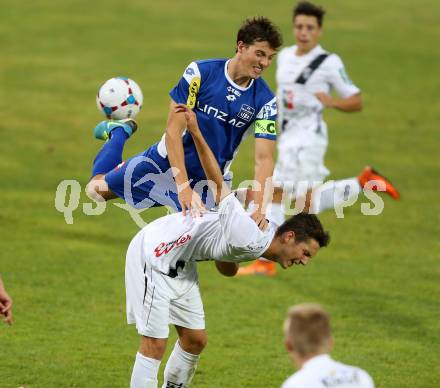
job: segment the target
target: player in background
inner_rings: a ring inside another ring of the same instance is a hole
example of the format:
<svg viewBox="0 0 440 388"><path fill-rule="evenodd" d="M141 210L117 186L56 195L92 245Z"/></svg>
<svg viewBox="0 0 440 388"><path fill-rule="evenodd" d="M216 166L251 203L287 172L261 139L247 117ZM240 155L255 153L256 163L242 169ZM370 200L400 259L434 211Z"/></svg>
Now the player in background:
<svg viewBox="0 0 440 388"><path fill-rule="evenodd" d="M373 180L382 182L386 188L386 192L394 199L399 199L399 193L388 180L370 167L366 167L358 177L322 183L329 173L323 162L328 145L327 126L323 118L324 108L336 109L342 112L356 112L362 109L361 90L352 83L345 70L344 64L338 55L326 51L318 44L323 32L322 25L325 11L320 7L308 2L300 2L293 8L293 32L296 44L281 50L278 56L276 73L278 108L278 122L281 132L278 141L278 158L275 168L273 180L275 188L271 212L271 216L276 222L281 223L285 214L282 203L283 190L294 190L289 194L297 200L297 204L304 204L304 210L317 214L324 210L337 207L352 197L356 198L367 182ZM258 260L247 267L240 268L239 275L251 275L256 274L272 276L277 272L273 263ZM333 89L340 97L334 97L329 94Z"/></svg>
<svg viewBox="0 0 440 388"><path fill-rule="evenodd" d="M118 196L134 207L141 208L153 206L168 205L176 209L198 214L203 207L201 200L208 202L207 209L214 205L208 196L209 190L199 184L206 179L190 134L185 132L186 122L182 113L176 113L176 104L183 103L194 109L203 135L213 152L223 174L227 176L231 164L243 139L253 132L255 137L255 179L261 186L255 197L257 208L252 218L263 227L267 222L263 213L263 191L267 179L272 177L273 171L276 134L275 125L277 110L275 97L261 76L272 61L282 41L279 31L266 17L247 19L238 31L234 56L229 59L215 59L196 61L189 64L179 82L170 92L171 100L165 134L160 141L119 167L114 168L121 163L124 144L133 132L133 122L101 122L95 129L95 136L100 139L109 139L95 159L91 181L87 189L89 196L96 199L103 198L107 200ZM124 180L131 189L128 198L124 189Z"/></svg>
<svg viewBox="0 0 440 388"><path fill-rule="evenodd" d="M186 120L202 165L219 208L218 212L208 210L203 217L192 218L189 214L177 213L159 218L142 229L133 239L127 251L126 264L127 322L135 324L140 336L140 345L132 372L131 388L157 387L158 370L166 348L170 324L175 325L179 337L167 362L163 387L187 387L194 375L200 354L207 343L203 306L198 284L196 261L214 260L223 274L232 275L237 271L238 262L249 260L262 256L279 263L284 269L296 264L306 265L320 248L328 244L329 238L316 215L300 214L292 217L277 229L270 222L268 228L262 232L224 182L222 172L215 157L198 126L196 116L193 111L183 105L177 105L176 109Z"/></svg>
<svg viewBox="0 0 440 388"><path fill-rule="evenodd" d="M13 320L12 311L12 306L13 302L12 299L6 291L6 290L3 283L1 277L0 280L0 315L3 315L4 319L3 317L4 322L8 324L12 324Z"/></svg>
<svg viewBox="0 0 440 388"><path fill-rule="evenodd" d="M367 372L359 368L343 364L332 359L329 354L333 344L333 339L331 335L330 318L328 314L320 305L312 304L300 304L290 308L284 324L284 339L285 345L294 365L299 370L282 384L281 388L324 388L328 387L341 388L374 388L374 382Z"/></svg>

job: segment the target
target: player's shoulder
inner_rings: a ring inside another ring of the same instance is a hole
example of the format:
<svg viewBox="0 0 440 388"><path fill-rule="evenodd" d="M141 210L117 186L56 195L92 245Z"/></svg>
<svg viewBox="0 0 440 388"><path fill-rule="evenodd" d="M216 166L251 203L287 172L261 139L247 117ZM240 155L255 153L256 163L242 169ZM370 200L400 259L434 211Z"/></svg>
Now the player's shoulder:
<svg viewBox="0 0 440 388"><path fill-rule="evenodd" d="M278 52L277 57L278 62L284 59L289 56L293 56L296 51L296 45L294 45L290 46L284 47Z"/></svg>
<svg viewBox="0 0 440 388"><path fill-rule="evenodd" d="M224 66L227 60L226 58L213 58L211 59L204 59L195 61L198 65L205 66L213 66L211 67L220 66Z"/></svg>
<svg viewBox="0 0 440 388"><path fill-rule="evenodd" d="M355 366L348 365L342 364L343 365L348 369L352 371L357 375L357 379L359 382L360 387L365 388L374 388L374 382L371 376L364 370L359 367Z"/></svg>
<svg viewBox="0 0 440 388"><path fill-rule="evenodd" d="M335 68L339 68L343 66L343 62L341 57L336 53L327 51L322 51L328 54L328 56L324 62L323 65L327 67Z"/></svg>
<svg viewBox="0 0 440 388"><path fill-rule="evenodd" d="M342 363L338 361L332 360L333 364L335 368L341 371L345 371L345 373L350 373L356 377L356 381L359 383L359 387L366 388L374 388L374 383L372 377L364 370L359 367Z"/></svg>
<svg viewBox="0 0 440 388"><path fill-rule="evenodd" d="M282 388L295 388L306 387L307 380L305 375L300 370L292 375L287 379L284 382L281 387Z"/></svg>
<svg viewBox="0 0 440 388"><path fill-rule="evenodd" d="M186 68L184 72L183 77L189 83L196 77L204 81L210 78L210 74L223 74L225 65L226 59L207 59L203 60L197 60L190 63Z"/></svg>
<svg viewBox="0 0 440 388"><path fill-rule="evenodd" d="M264 93L271 96L273 95L273 93L271 89L265 80L261 77L254 81L254 86L256 89L258 94L259 93Z"/></svg>
<svg viewBox="0 0 440 388"><path fill-rule="evenodd" d="M200 70L202 72L219 71L223 71L227 59L223 58L216 58L214 59L206 59L194 61L193 63L195 63Z"/></svg>

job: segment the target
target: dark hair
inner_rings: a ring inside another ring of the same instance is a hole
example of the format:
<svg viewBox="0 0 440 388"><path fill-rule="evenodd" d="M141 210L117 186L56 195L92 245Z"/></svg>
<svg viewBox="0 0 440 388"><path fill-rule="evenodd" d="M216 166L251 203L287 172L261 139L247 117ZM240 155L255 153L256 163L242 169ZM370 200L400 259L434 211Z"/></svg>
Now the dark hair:
<svg viewBox="0 0 440 388"><path fill-rule="evenodd" d="M282 37L277 27L268 19L264 17L256 17L248 19L244 21L237 34L237 43L240 41L248 45L251 45L255 42L260 42L267 41L272 49L277 50L282 44Z"/></svg>
<svg viewBox="0 0 440 388"><path fill-rule="evenodd" d="M299 242L306 241L310 239L315 239L318 243L320 247L324 247L328 245L330 240L329 232L324 231L323 227L319 219L316 215L312 214L304 213L300 213L293 216L286 220L277 230L275 235L278 236L288 231L293 231L295 234L295 240Z"/></svg>
<svg viewBox="0 0 440 388"><path fill-rule="evenodd" d="M323 18L326 12L322 7L313 4L307 1L301 1L294 7L293 12L293 20L294 22L296 16L301 15L313 16L317 18L318 24L321 27L323 23Z"/></svg>

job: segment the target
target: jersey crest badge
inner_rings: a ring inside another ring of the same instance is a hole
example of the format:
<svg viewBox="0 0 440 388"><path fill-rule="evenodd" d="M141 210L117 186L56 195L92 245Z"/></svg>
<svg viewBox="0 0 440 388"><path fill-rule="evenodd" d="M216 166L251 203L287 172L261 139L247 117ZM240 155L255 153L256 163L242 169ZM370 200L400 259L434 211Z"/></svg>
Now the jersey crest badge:
<svg viewBox="0 0 440 388"><path fill-rule="evenodd" d="M241 119L248 122L251 121L251 120L255 113L255 109L248 105L244 104L243 104L237 116Z"/></svg>

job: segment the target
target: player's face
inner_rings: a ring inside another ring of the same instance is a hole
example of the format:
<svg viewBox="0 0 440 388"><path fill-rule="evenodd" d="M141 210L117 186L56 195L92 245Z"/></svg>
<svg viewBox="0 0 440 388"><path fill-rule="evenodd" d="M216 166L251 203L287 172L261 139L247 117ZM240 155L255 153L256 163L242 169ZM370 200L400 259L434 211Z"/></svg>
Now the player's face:
<svg viewBox="0 0 440 388"><path fill-rule="evenodd" d="M314 239L310 239L305 241L297 242L295 241L294 237L288 240L284 245L284 247L280 253L278 260L281 266L285 269L294 265L307 265L310 260L318 251L320 247L318 242Z"/></svg>
<svg viewBox="0 0 440 388"><path fill-rule="evenodd" d="M293 30L297 46L298 46L298 53L303 54L308 52L313 49L317 45L323 29L319 26L317 18L314 16L303 15L299 15L295 17L293 25Z"/></svg>
<svg viewBox="0 0 440 388"><path fill-rule="evenodd" d="M259 78L264 70L269 67L273 59L276 54L276 50L272 49L267 41L260 42L255 42L251 45L247 45L242 42L238 42L237 49L237 53L239 54L242 71L244 76L254 79Z"/></svg>

